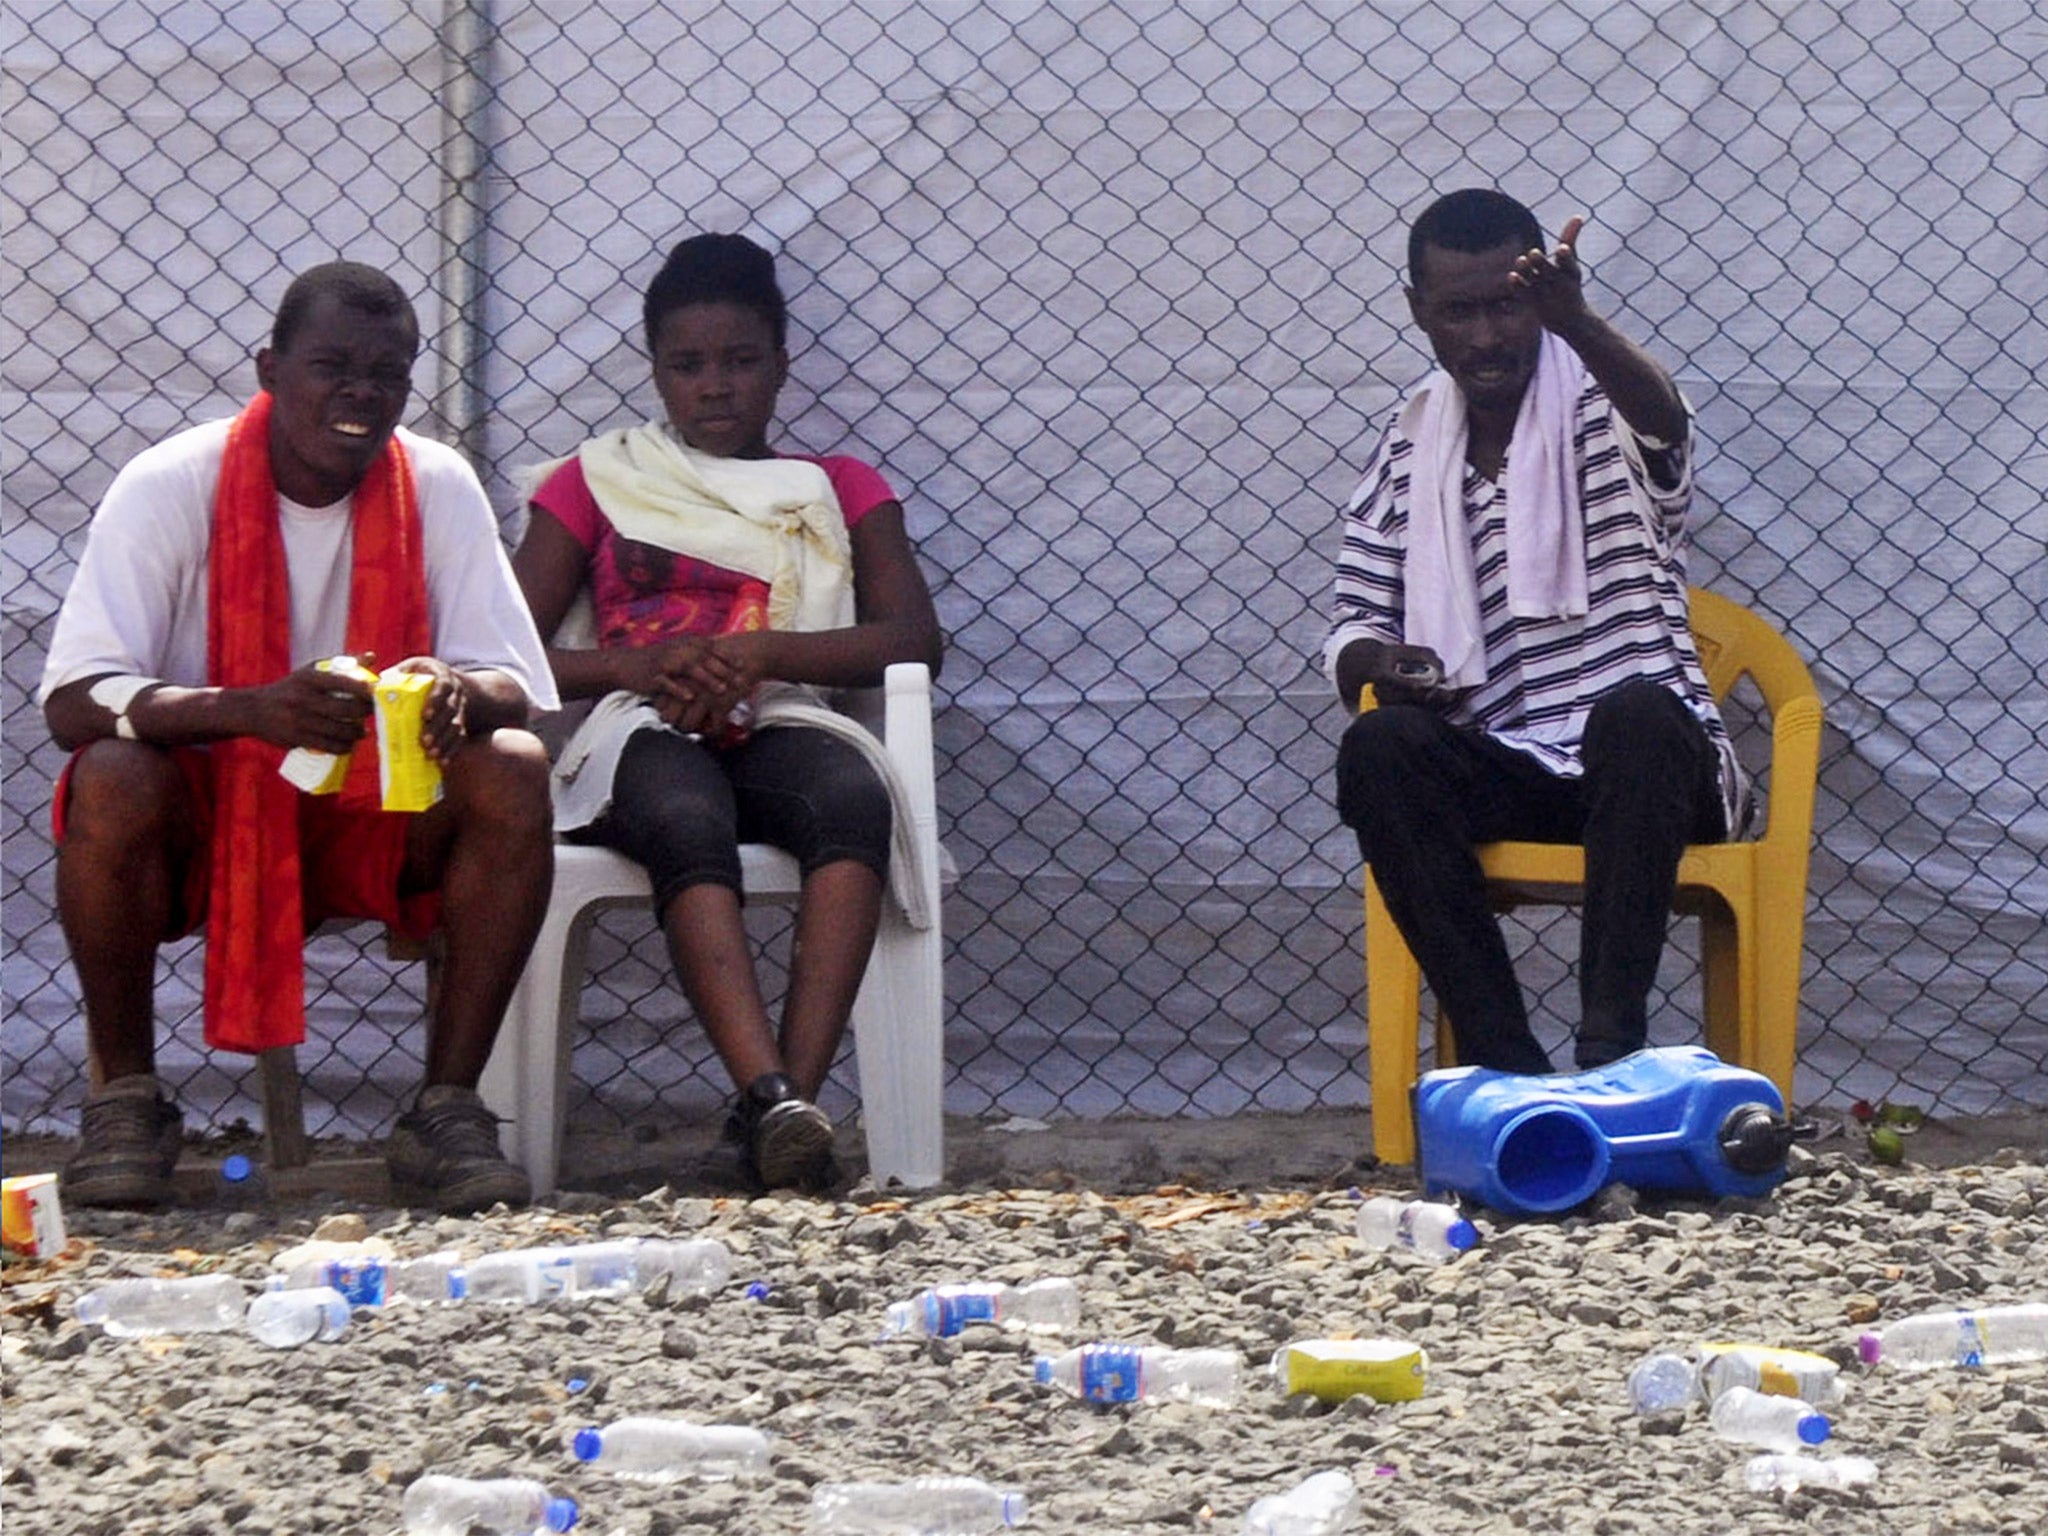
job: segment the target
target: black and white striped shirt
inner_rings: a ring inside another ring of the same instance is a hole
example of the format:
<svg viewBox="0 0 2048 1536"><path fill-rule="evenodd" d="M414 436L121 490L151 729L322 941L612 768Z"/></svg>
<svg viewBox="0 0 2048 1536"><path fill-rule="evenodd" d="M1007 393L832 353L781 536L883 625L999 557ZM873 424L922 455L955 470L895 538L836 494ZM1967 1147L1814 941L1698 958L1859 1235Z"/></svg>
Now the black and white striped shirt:
<svg viewBox="0 0 2048 1536"><path fill-rule="evenodd" d="M1640 444L1597 384L1590 384L1578 401L1574 445L1584 509L1588 605L1583 618L1516 618L1510 613L1507 588L1506 473L1491 481L1466 466L1462 489L1485 638L1485 683L1443 695L1442 711L1453 724L1486 732L1563 776L1580 775L1582 734L1593 702L1620 683L1642 677L1671 688L1701 720L1719 751L1726 826L1744 828L1748 786L1703 675L1689 626L1685 556L1686 515L1691 501L1691 440L1656 451ZM1346 511L1336 574L1333 622L1323 659L1332 681L1340 651L1358 638L1402 643L1406 597L1404 575L1414 446L1403 432L1398 410L1386 428L1371 469Z"/></svg>

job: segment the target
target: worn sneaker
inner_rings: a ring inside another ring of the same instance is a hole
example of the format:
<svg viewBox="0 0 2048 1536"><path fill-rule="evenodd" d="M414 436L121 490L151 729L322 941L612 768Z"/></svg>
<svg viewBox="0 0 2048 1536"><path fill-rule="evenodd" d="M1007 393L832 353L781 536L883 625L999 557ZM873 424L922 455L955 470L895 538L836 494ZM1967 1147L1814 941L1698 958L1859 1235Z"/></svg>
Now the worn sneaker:
<svg viewBox="0 0 2048 1536"><path fill-rule="evenodd" d="M753 1171L763 1187L817 1189L830 1183L835 1171L833 1160L834 1129L831 1120L819 1108L802 1097L786 1074L770 1073L755 1080L741 1098L740 1113L747 1126Z"/></svg>
<svg viewBox="0 0 2048 1536"><path fill-rule="evenodd" d="M497 1120L474 1091L446 1084L423 1088L414 1109L400 1118L387 1144L386 1160L395 1194L411 1203L430 1204L447 1213L471 1213L501 1202L519 1207L533 1198L529 1176L501 1155Z"/></svg>
<svg viewBox="0 0 2048 1536"><path fill-rule="evenodd" d="M150 1207L168 1204L176 1197L172 1177L182 1145L183 1117L176 1104L163 1095L153 1073L116 1078L90 1093L82 1107L80 1149L64 1166L60 1179L61 1199L80 1206L117 1207Z"/></svg>

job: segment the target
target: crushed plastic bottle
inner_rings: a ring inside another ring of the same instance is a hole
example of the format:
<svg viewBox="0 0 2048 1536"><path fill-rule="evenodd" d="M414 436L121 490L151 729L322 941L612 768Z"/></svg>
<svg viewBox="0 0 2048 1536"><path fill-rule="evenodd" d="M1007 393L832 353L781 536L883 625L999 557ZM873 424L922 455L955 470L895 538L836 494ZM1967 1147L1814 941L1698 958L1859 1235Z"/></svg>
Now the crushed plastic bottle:
<svg viewBox="0 0 2048 1536"><path fill-rule="evenodd" d="M230 1275L206 1275L173 1279L126 1279L110 1281L78 1299L75 1312L81 1323L100 1326L107 1335L121 1337L230 1331L242 1323L248 1301L242 1285Z"/></svg>
<svg viewBox="0 0 2048 1536"><path fill-rule="evenodd" d="M2048 1303L2034 1302L1970 1309L1940 1310L1912 1316L1861 1336L1858 1353L1865 1364L1886 1365L1909 1370L1951 1366L1967 1369L2048 1360Z"/></svg>
<svg viewBox="0 0 2048 1536"><path fill-rule="evenodd" d="M1872 1460L1859 1457L1820 1458L1801 1454L1780 1454L1766 1453L1752 1458L1744 1467L1745 1484L1751 1492L1795 1491L1805 1486L1838 1490L1871 1485L1877 1480L1878 1468Z"/></svg>
<svg viewBox="0 0 2048 1536"><path fill-rule="evenodd" d="M768 1437L757 1429L737 1425L705 1424L637 1415L577 1431L571 1448L579 1461L620 1476L648 1482L669 1482L688 1477L708 1481L721 1481L768 1470L770 1459Z"/></svg>
<svg viewBox="0 0 2048 1536"><path fill-rule="evenodd" d="M1478 1244L1478 1230L1452 1205L1418 1199L1404 1200L1395 1196L1374 1196L1360 1206L1356 1220L1357 1235L1368 1246L1379 1251L1400 1246L1438 1263L1451 1259Z"/></svg>
<svg viewBox="0 0 2048 1536"><path fill-rule="evenodd" d="M1739 1385L1718 1396L1710 1410L1710 1423L1715 1433L1728 1440L1755 1445L1770 1451L1796 1453L1825 1442L1831 1436L1830 1420L1800 1400L1761 1393Z"/></svg>
<svg viewBox="0 0 2048 1536"><path fill-rule="evenodd" d="M926 1289L914 1297L890 1304L885 1311L882 1337L953 1337L973 1323L989 1323L1008 1328L1069 1332L1079 1324L1079 1294L1072 1279L1048 1278L1018 1286L997 1282L945 1285Z"/></svg>
<svg viewBox="0 0 2048 1536"><path fill-rule="evenodd" d="M309 1342L331 1342L347 1331L351 1320L350 1301L334 1287L292 1288L276 1286L250 1300L245 1316L246 1329L258 1341L273 1348L294 1348Z"/></svg>
<svg viewBox="0 0 2048 1536"><path fill-rule="evenodd" d="M406 1536L470 1536L479 1531L495 1536L531 1536L538 1531L565 1532L575 1525L578 1513L574 1499L551 1496L541 1482L519 1478L473 1479L430 1473L415 1479L404 1491L402 1507Z"/></svg>
<svg viewBox="0 0 2048 1536"><path fill-rule="evenodd" d="M1327 1470L1313 1474L1286 1492L1261 1498L1252 1504L1244 1522L1244 1536L1337 1536L1351 1527L1360 1511L1360 1493L1349 1471Z"/></svg>
<svg viewBox="0 0 2048 1536"><path fill-rule="evenodd" d="M1390 1340L1316 1340L1295 1341L1276 1351L1269 1365L1276 1386L1284 1395L1307 1394L1327 1403L1362 1394L1382 1402L1410 1401L1423 1395L1427 1357L1421 1346Z"/></svg>
<svg viewBox="0 0 2048 1536"><path fill-rule="evenodd" d="M1827 1357L1806 1351L1761 1345L1709 1343L1700 1348L1700 1392L1711 1401L1735 1386L1746 1386L1767 1394L1797 1398L1818 1406L1830 1406L1843 1398L1839 1366Z"/></svg>
<svg viewBox="0 0 2048 1536"><path fill-rule="evenodd" d="M1699 1372L1693 1362L1685 1356L1660 1350L1645 1357L1631 1370L1627 1380L1628 1397L1632 1408L1639 1416L1685 1410L1700 1396Z"/></svg>
<svg viewBox="0 0 2048 1536"><path fill-rule="evenodd" d="M817 1536L983 1536L1024 1522L1027 1502L1022 1491L1001 1489L979 1479L964 1477L923 1477L901 1482L831 1482L817 1484L812 1491L811 1530Z"/></svg>
<svg viewBox="0 0 2048 1536"><path fill-rule="evenodd" d="M1097 1343L1036 1360L1035 1380L1090 1402L1179 1401L1214 1406L1226 1406L1238 1396L1241 1361L1235 1349L1189 1349Z"/></svg>

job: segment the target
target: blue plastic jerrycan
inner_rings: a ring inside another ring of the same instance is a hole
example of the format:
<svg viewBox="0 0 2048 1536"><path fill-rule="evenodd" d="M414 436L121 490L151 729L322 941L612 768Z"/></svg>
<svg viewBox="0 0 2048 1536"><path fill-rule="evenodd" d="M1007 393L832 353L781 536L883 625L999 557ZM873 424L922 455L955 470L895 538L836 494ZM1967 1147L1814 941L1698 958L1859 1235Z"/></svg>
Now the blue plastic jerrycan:
<svg viewBox="0 0 2048 1536"><path fill-rule="evenodd" d="M1429 1192L1450 1190L1510 1214L1547 1214L1571 1209L1614 1181L1646 1191L1716 1196L1765 1194L1782 1179L1789 1143L1805 1130L1788 1122L1782 1096L1770 1078L1726 1063L1702 1046L1646 1048L1600 1068L1560 1075L1523 1075L1470 1066L1424 1073L1414 1091L1419 1171Z"/></svg>

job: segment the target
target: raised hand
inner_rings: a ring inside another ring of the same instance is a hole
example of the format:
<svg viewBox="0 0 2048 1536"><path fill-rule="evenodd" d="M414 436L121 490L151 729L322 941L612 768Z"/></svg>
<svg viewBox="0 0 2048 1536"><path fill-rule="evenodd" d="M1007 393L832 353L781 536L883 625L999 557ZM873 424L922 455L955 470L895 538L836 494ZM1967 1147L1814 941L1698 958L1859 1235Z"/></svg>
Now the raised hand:
<svg viewBox="0 0 2048 1536"><path fill-rule="evenodd" d="M1511 285L1531 296L1538 315L1547 329L1563 333L1589 313L1583 293L1583 270L1576 251L1576 242L1587 220L1577 214L1567 221L1552 252L1534 246L1517 259L1509 280Z"/></svg>

